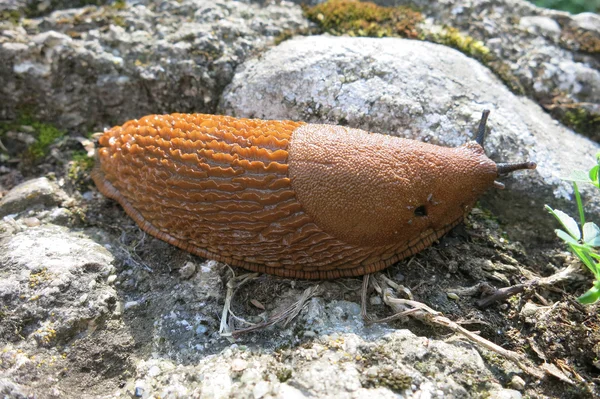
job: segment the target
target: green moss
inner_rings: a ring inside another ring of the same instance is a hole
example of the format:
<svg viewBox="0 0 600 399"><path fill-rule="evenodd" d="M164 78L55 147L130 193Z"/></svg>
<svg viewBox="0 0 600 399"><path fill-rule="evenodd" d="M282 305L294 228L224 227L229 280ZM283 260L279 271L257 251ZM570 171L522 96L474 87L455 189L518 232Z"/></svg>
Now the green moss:
<svg viewBox="0 0 600 399"><path fill-rule="evenodd" d="M73 164L77 165L78 168L84 170L84 171L88 171L92 169L94 165L94 160L91 156L90 158L85 151L78 151L74 153L73 154L72 158Z"/></svg>
<svg viewBox="0 0 600 399"><path fill-rule="evenodd" d="M64 136L65 132L61 131L55 127L51 125L38 122L34 122L29 125L34 129L36 139L36 143L32 144L28 149L28 155L34 160L39 160L47 155L50 145L56 140Z"/></svg>
<svg viewBox="0 0 600 399"><path fill-rule="evenodd" d="M376 370L370 369L365 375L362 382L363 386L368 387L386 387L394 391L403 391L410 388L412 383L412 377L404 373L400 370L390 365L385 365L377 368Z"/></svg>
<svg viewBox="0 0 600 399"><path fill-rule="evenodd" d="M66 134L52 125L40 122L34 119L29 112L23 112L16 121L0 123L0 139L9 131L17 130L24 126L29 126L32 135L37 141L29 146L22 155L26 158L32 161L37 161L46 156L49 148L52 143L59 138L63 137Z"/></svg>
<svg viewBox="0 0 600 399"><path fill-rule="evenodd" d="M290 379L291 379L293 372L291 368L284 366L280 366L282 367L277 368L275 372L276 375L278 379L282 384Z"/></svg>
<svg viewBox="0 0 600 399"><path fill-rule="evenodd" d="M421 13L408 7L384 7L368 2L362 2L355 0L328 0L327 2L311 7L305 7L304 11L307 18L316 23L325 31L331 34L340 35L379 37L389 36L415 38L419 35L417 25L423 18Z"/></svg>
<svg viewBox="0 0 600 399"><path fill-rule="evenodd" d="M600 141L600 115L596 113L593 113L584 108L575 108L566 110L562 119L562 122L576 131L589 137L596 141Z"/></svg>
<svg viewBox="0 0 600 399"><path fill-rule="evenodd" d="M555 119L559 120L565 125L571 128L579 133L587 136L593 140L600 142L600 113L591 110L584 104L577 103L572 100L567 93L560 93L554 96L551 103L543 105L552 115Z"/></svg>
<svg viewBox="0 0 600 399"><path fill-rule="evenodd" d="M465 35L456 29L451 27L446 27L440 32L427 38L434 42L455 48L466 54L478 59L484 59L490 55L490 50L484 44L484 43L473 38L471 36Z"/></svg>
<svg viewBox="0 0 600 399"><path fill-rule="evenodd" d="M438 32L427 32L419 29L418 24L422 21L423 17L421 13L407 7L384 7L368 2L360 2L356 0L330 0L313 7L304 7L306 17L319 25L323 31L336 35L340 35L380 37L389 36L410 38L424 40L452 47L471 57L475 58L487 66L515 93L521 95L525 94L525 90L520 81L512 72L511 68L504 62L492 53L488 47L482 42L462 33L457 28L447 27Z"/></svg>
<svg viewBox="0 0 600 399"><path fill-rule="evenodd" d="M125 18L119 15L115 15L109 18L112 23L113 24L117 26L124 27L126 26L125 19Z"/></svg>
<svg viewBox="0 0 600 399"><path fill-rule="evenodd" d="M0 22L7 21L8 21L14 24L18 24L22 16L20 12L17 10L2 10L4 11L0 11Z"/></svg>
<svg viewBox="0 0 600 399"><path fill-rule="evenodd" d="M293 37L294 33L292 30L286 29L288 30L285 30L274 38L274 44L277 45Z"/></svg>
<svg viewBox="0 0 600 399"><path fill-rule="evenodd" d="M124 0L115 0L111 5L113 9L118 10L122 10L126 8L126 1Z"/></svg>

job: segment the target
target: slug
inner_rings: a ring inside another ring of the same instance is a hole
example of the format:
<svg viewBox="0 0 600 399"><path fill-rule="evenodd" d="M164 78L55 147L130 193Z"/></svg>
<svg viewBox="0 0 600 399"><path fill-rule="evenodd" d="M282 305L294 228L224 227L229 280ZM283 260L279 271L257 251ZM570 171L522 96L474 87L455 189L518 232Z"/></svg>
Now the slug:
<svg viewBox="0 0 600 399"><path fill-rule="evenodd" d="M150 115L107 130L100 138L96 164L92 177L100 192L117 201L145 232L192 253L254 271L301 279L330 279L345 276L356 276L378 271L429 246L463 220L481 194L492 186L503 187L495 178L515 170L536 168L534 163L497 164L486 156L482 147L489 111L485 110L481 119L477 139L455 149L346 127L301 122L249 119L200 114Z"/></svg>

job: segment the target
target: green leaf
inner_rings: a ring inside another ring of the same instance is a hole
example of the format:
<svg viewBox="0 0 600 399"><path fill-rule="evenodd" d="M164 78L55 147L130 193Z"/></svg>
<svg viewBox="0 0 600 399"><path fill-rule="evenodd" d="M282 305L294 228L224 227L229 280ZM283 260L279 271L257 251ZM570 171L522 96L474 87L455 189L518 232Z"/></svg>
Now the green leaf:
<svg viewBox="0 0 600 399"><path fill-rule="evenodd" d="M600 261L600 254L595 254L597 253L590 252L589 255L593 258Z"/></svg>
<svg viewBox="0 0 600 399"><path fill-rule="evenodd" d="M556 217L556 218L573 238L577 240L581 239L581 234L577 222L571 217L565 213L559 210L554 210L546 205L546 209L552 214Z"/></svg>
<svg viewBox="0 0 600 399"><path fill-rule="evenodd" d="M599 177L600 165L595 165L597 166L592 167L589 172L589 180L590 178L592 184L599 188L600 188L600 184Z"/></svg>
<svg viewBox="0 0 600 399"><path fill-rule="evenodd" d="M598 264L594 262L594 259L589 255L591 254L588 248L574 245L569 243L572 250L588 268L592 272L596 278L600 278L598 267Z"/></svg>
<svg viewBox="0 0 600 399"><path fill-rule="evenodd" d="M584 294L577 298L578 302L582 303L583 304L592 304L599 300L600 298L600 289L595 286L594 286L584 293Z"/></svg>
<svg viewBox="0 0 600 399"><path fill-rule="evenodd" d="M592 222L587 222L583 227L583 236L584 242L588 245L595 247L600 247L600 228L596 224Z"/></svg>
<svg viewBox="0 0 600 399"><path fill-rule="evenodd" d="M564 178L563 179L563 180L587 183L591 183L591 178L587 172L580 170L575 170L571 172L571 173L568 177Z"/></svg>
<svg viewBox="0 0 600 399"><path fill-rule="evenodd" d="M559 229L556 229L555 232L559 238L560 238L564 241L569 244L578 245L578 241L576 240L570 235L564 231Z"/></svg>

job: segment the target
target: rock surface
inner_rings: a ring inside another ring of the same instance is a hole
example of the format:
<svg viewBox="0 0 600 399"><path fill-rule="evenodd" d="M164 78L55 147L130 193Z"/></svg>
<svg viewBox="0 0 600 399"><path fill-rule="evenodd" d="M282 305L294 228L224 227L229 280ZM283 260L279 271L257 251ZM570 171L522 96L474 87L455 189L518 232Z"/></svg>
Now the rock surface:
<svg viewBox="0 0 600 399"><path fill-rule="evenodd" d="M88 129L98 129L152 112L221 112L234 115L334 123L454 146L472 138L483 108L492 109L486 148L492 159L506 161L535 160L540 168L507 178L507 191L490 193L462 227L431 248L385 271L397 285L397 294L416 298L504 348L523 354L531 365L561 367L554 375L581 382L572 386L554 377L538 380L495 354L457 338L447 330L408 320L368 325L360 314L361 279L312 282L248 275L242 270L192 256L143 233L114 202L100 196L89 180L49 162L42 170L58 178L37 177L5 194L0 203L0 394L9 397L108 397L386 398L499 397L591 398L600 394L592 382L600 367L598 307L579 307L573 298L588 289L589 277L548 290L527 291L495 306L481 310L475 304L484 291L553 274L576 261L553 236L554 220L543 211L543 203L564 205L571 188L559 179L575 168L588 169L599 146L553 120L538 106L558 90L567 100L597 102L598 59L568 33L597 32L599 19L594 15L570 16L514 0L419 2L426 18L422 26L433 31L446 23L484 42L496 55L503 58L528 97L514 95L490 69L450 48L425 42L390 39L335 38L323 35L276 42L311 26L298 6L287 2L139 0L49 12L76 2L58 0L36 6L42 18L0 22L0 119L14 119L25 111L71 132L71 138L51 148L52 159L68 160ZM232 338L219 332L242 328L280 314L309 292L313 292L295 319ZM391 315L380 294L368 291L368 313L375 318ZM32 2L13 0L1 4L0 10L27 10ZM21 178L13 163L1 163L0 174L13 173L6 186ZM590 216L599 214L599 199L589 197Z"/></svg>
<svg viewBox="0 0 600 399"><path fill-rule="evenodd" d="M0 218L10 214L22 212L32 207L36 207L40 209L47 208L58 205L63 201L67 200L67 195L57 187L55 183L51 182L45 177L29 180L15 187L4 197L0 201Z"/></svg>
<svg viewBox="0 0 600 399"><path fill-rule="evenodd" d="M164 275L156 281L135 267L115 268L115 257L88 237L100 238L94 230L73 232L63 227L44 225L5 236L0 242L0 291L4 312L0 338L3 343L1 370L3 393L16 397L34 394L40 397L73 396L78 392L100 396L105 382L115 375L125 379L110 392L111 397L190 397L222 398L240 394L279 398L316 396L350 398L376 397L395 398L397 392L413 397L469 396L469 387L475 384L482 390L510 395L515 392L498 384L478 352L469 344L418 337L407 330L394 330L381 326L365 327L357 303L315 298L301 315L299 323L305 326L305 336L316 337L303 345L283 348L296 339L289 329L275 328L267 332L264 339L241 339L247 345L229 344L214 333L219 323L210 315L218 310L221 265L211 261L202 266L191 282ZM152 356L139 358L133 367L132 348L141 338L152 341ZM127 287L132 278L136 287L150 284L154 289ZM141 315L153 312L153 327ZM297 290L293 289L279 299L294 297Z"/></svg>
<svg viewBox="0 0 600 399"><path fill-rule="evenodd" d="M576 102L600 103L600 63L594 55L600 48L588 52L584 51L579 47L569 47L569 40L576 43L578 38L587 35L597 36L600 32L600 20L596 14L581 14L573 17L567 13L539 8L526 1L501 1L495 0L483 2L470 0L459 4L422 2L423 11L435 21L442 21L479 40L483 41L490 50L507 64L511 72L517 76L525 92L543 103L550 103L553 97L562 94Z"/></svg>
<svg viewBox="0 0 600 399"><path fill-rule="evenodd" d="M275 38L289 30L305 29L309 23L302 17L300 7L285 3L266 6L232 1L186 0L182 2L157 1L153 2L138 2L122 7L117 4L57 11L42 19L28 20L26 24L15 26L6 21L0 23L0 105L0 119L13 119L33 104L33 112L41 119L55 123L62 128L99 129L151 113L180 112L214 112L220 93L232 78L235 68L249 56L272 44Z"/></svg>

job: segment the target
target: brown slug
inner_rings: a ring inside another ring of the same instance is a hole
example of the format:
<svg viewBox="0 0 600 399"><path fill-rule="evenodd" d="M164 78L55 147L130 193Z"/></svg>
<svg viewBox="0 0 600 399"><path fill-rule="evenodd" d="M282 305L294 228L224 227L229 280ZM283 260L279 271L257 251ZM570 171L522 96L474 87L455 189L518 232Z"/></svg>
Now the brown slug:
<svg viewBox="0 0 600 399"><path fill-rule="evenodd" d="M326 279L372 273L423 250L463 220L481 194L492 186L503 187L495 178L515 170L536 168L534 163L498 164L486 157L482 145L489 111L484 111L476 140L456 148L449 148L391 136L338 126L196 114L150 115L106 131L99 140L98 159L92 177L101 193L117 201L145 232L194 254L251 270L293 278Z"/></svg>

